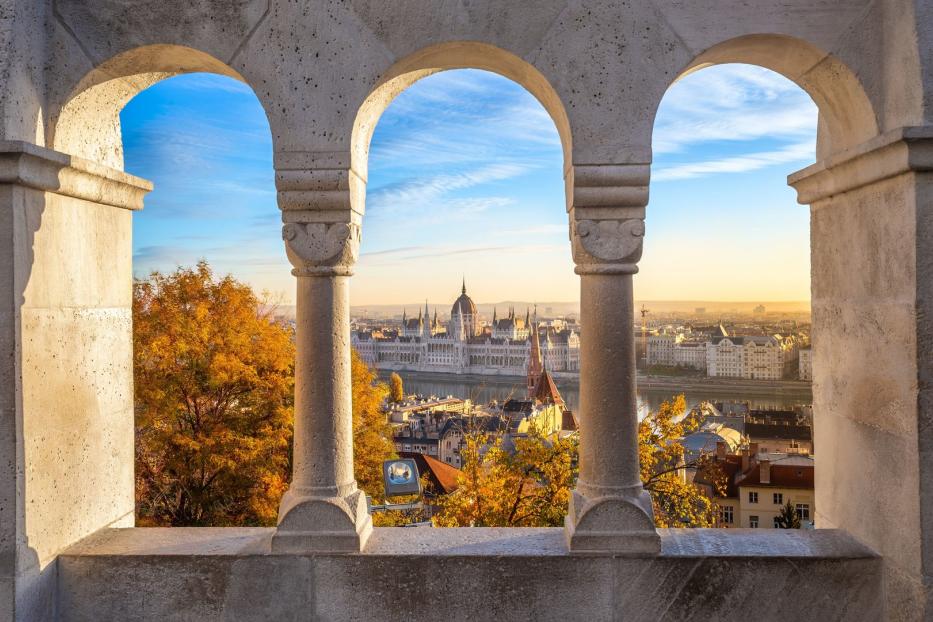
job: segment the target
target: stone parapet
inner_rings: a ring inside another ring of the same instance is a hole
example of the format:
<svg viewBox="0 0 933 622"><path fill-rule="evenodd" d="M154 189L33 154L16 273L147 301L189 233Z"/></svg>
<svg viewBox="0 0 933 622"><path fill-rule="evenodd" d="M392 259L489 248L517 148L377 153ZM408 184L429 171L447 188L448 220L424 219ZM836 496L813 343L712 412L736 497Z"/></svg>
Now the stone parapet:
<svg viewBox="0 0 933 622"><path fill-rule="evenodd" d="M495 620L712 620L732 617L740 610L744 618L760 620L877 620L882 618L882 560L845 533L833 530L799 531L769 530L661 530L662 554L648 557L621 557L592 554L568 554L561 529L422 529L376 528L365 552L346 555L273 554L270 549L271 529L156 528L105 530L66 550L58 559L58 597L61 622L124 618L127 611L138 621L186 618L202 620Z"/></svg>

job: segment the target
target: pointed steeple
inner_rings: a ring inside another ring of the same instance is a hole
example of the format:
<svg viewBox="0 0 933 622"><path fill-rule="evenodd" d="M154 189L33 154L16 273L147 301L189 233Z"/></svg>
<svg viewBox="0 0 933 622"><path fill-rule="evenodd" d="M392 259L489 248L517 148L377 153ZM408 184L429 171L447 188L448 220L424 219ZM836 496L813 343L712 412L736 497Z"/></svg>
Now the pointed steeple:
<svg viewBox="0 0 933 622"><path fill-rule="evenodd" d="M537 325L530 327L531 331L530 336L530 344L527 371L527 394L529 398L534 398L537 386L543 371L543 367Z"/></svg>
<svg viewBox="0 0 933 622"><path fill-rule="evenodd" d="M433 318L433 328L436 330L439 326L437 312L436 306L435 308Z"/></svg>
<svg viewBox="0 0 933 622"><path fill-rule="evenodd" d="M494 312L493 316L492 321L493 326L495 326L497 321L497 310L494 306Z"/></svg>
<svg viewBox="0 0 933 622"><path fill-rule="evenodd" d="M526 307L525 325L526 327L530 327L531 326L530 317L530 312L528 308Z"/></svg>
<svg viewBox="0 0 933 622"><path fill-rule="evenodd" d="M462 294L466 294L465 280L465 276L464 275L462 282L462 288L461 292Z"/></svg>
<svg viewBox="0 0 933 622"><path fill-rule="evenodd" d="M404 326L407 320L407 310L403 308L403 313L402 322Z"/></svg>

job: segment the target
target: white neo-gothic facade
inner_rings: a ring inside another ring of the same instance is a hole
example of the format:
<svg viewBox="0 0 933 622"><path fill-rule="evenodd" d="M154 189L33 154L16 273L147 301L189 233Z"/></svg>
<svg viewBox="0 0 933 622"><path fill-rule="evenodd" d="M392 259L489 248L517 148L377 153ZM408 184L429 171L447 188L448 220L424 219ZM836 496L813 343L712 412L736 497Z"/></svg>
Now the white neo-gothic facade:
<svg viewBox="0 0 933 622"><path fill-rule="evenodd" d="M812 350L809 346L800 349L799 351L798 372L800 380L812 381L813 377L812 366Z"/></svg>
<svg viewBox="0 0 933 622"><path fill-rule="evenodd" d="M579 369L579 335L573 330L533 325L528 315L522 320L511 310L506 318L495 317L489 327L480 327L478 311L463 285L461 294L453 304L449 321L444 325L438 321L436 310L432 318L429 314L427 303L417 319L403 316L402 328L396 333L372 331L357 331L352 334L352 345L367 363L380 369L451 373L468 373L490 375L524 375L527 368L531 342L531 331L537 326L542 357L548 371L576 373Z"/></svg>
<svg viewBox="0 0 933 622"><path fill-rule="evenodd" d="M707 375L711 377L730 377L763 380L780 380L790 376L793 364L797 362L797 346L794 338L784 338L776 336L730 336L713 338L706 346Z"/></svg>

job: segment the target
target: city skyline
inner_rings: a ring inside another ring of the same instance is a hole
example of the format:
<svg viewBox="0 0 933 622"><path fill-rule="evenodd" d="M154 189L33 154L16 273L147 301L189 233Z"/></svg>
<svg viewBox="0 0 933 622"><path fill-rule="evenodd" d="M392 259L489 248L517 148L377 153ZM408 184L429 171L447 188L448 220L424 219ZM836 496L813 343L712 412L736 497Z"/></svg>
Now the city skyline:
<svg viewBox="0 0 933 622"><path fill-rule="evenodd" d="M449 299L452 283L465 276L477 300L577 300L578 284L568 246L560 145L553 123L534 98L515 83L485 71L463 70L431 75L401 94L384 113L373 138L361 255L352 284L352 305L405 304L416 290L435 300ZM816 109L802 90L776 74L751 66L727 65L690 74L670 88L655 122L651 199L647 212L645 250L635 282L636 298L654 300L809 301L809 216L783 181L787 173L813 162ZM127 170L156 182L145 210L134 217L134 265L137 276L206 258L219 273L230 273L286 304L293 304L294 284L279 236L280 218L275 199L269 130L259 102L246 86L224 77L196 74L162 81L135 98L123 112Z"/></svg>

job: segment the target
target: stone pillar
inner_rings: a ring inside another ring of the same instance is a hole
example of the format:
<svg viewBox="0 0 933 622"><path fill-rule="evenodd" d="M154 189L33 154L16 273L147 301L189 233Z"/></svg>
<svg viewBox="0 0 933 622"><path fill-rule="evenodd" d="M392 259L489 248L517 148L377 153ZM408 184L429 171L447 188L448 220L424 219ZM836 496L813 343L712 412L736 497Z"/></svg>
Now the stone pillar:
<svg viewBox="0 0 933 622"><path fill-rule="evenodd" d="M348 158L339 154L279 154L276 158L279 204L283 211L283 240L297 280L296 363L293 480L280 505L278 529L272 540L273 552L357 552L363 548L373 528L364 493L358 489L353 471L349 305L349 278L358 255L361 215L351 209Z"/></svg>
<svg viewBox="0 0 933 622"><path fill-rule="evenodd" d="M933 433L933 172L933 126L895 129L835 156L831 156L789 177L801 204L811 205L811 237L814 442L816 447L815 518L817 528L843 528L883 556L885 571L886 620L916 620L933 618Z"/></svg>
<svg viewBox="0 0 933 622"><path fill-rule="evenodd" d="M45 620L54 618L57 554L95 531L108 527L132 527L134 520L133 458L134 454L132 317L132 213L141 208L151 183L105 166L24 142L0 140L0 480L0 620Z"/></svg>
<svg viewBox="0 0 933 622"><path fill-rule="evenodd" d="M572 191L569 207L573 255L581 281L580 424L580 472L565 523L569 548L573 552L604 552L636 554L658 554L661 541L654 526L651 501L640 480L637 445L636 372L632 278L641 255L649 169L647 165L574 166L568 184Z"/></svg>

